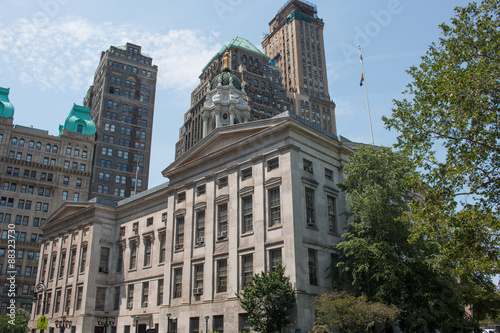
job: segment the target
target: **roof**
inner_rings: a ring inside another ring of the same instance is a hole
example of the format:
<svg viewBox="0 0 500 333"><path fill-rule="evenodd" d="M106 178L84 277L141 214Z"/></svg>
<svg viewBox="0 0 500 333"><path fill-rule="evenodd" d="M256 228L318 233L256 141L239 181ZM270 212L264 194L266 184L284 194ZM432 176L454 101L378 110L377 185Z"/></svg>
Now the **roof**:
<svg viewBox="0 0 500 333"><path fill-rule="evenodd" d="M226 45L224 45L221 49L207 64L203 69L202 71L203 71L212 63L214 59L218 57L224 53L226 49L229 49L230 47L234 47L242 49L246 51L251 52L258 55L266 58L269 59L266 55L262 53L259 49L246 39L239 37L235 37L231 42Z"/></svg>
<svg viewBox="0 0 500 333"><path fill-rule="evenodd" d="M60 135L64 129L73 132L78 133L82 133L88 135L95 135L96 131L96 127L94 122L90 117L90 108L81 106L74 104L64 124L59 126ZM80 125L82 126L81 130L77 129Z"/></svg>
<svg viewBox="0 0 500 333"><path fill-rule="evenodd" d="M14 107L12 103L10 102L8 97L10 90L10 88L6 88L0 87L0 117L9 118L13 118L14 112Z"/></svg>

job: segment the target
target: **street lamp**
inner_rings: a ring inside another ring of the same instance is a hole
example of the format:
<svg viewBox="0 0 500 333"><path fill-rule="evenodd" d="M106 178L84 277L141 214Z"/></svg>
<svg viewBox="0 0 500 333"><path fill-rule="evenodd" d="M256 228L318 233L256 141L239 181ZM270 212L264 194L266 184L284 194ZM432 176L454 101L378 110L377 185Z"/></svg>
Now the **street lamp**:
<svg viewBox="0 0 500 333"><path fill-rule="evenodd" d="M209 315L205 315L206 327L206 328L205 332L208 333L208 327Z"/></svg>
<svg viewBox="0 0 500 333"><path fill-rule="evenodd" d="M70 328L72 325L72 321L66 319L66 316L64 316L63 315L62 320L56 320L55 322L56 328L59 328L61 333L65 333L64 332L66 328Z"/></svg>
<svg viewBox="0 0 500 333"><path fill-rule="evenodd" d="M45 313L46 295L46 286L42 283L38 283L35 287L35 293L34 291L33 301L36 302L34 301L38 302L38 295L39 293L43 293L42 298L42 317ZM44 333L44 330L40 330L40 333Z"/></svg>
<svg viewBox="0 0 500 333"><path fill-rule="evenodd" d="M170 333L170 321L171 313L169 312L166 314L167 318L167 333Z"/></svg>
<svg viewBox="0 0 500 333"><path fill-rule="evenodd" d="M138 333L138 326L139 316L137 315L135 316L136 326L136 333Z"/></svg>
<svg viewBox="0 0 500 333"><path fill-rule="evenodd" d="M116 325L115 324L115 318L111 317L109 317L109 312L105 312L104 317L98 317L97 320L99 326L103 326L105 329L104 328L104 333L108 332L107 331L107 327L111 325L112 326Z"/></svg>

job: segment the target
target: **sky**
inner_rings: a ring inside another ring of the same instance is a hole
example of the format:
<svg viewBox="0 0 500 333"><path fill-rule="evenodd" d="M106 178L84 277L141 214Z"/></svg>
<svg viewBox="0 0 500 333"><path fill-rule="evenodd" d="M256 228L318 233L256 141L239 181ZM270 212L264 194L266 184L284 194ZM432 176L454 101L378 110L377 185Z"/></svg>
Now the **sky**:
<svg viewBox="0 0 500 333"><path fill-rule="evenodd" d="M177 1L151 0L142 3L125 0L17 0L0 2L0 87L11 88L9 97L15 108L14 123L46 130L52 135L58 135L58 126L63 123L74 103L81 105L94 76L102 52L112 45L121 46L129 42L142 46L142 51L153 58L153 64L159 66L155 104L149 188L167 181L160 172L174 161L175 148L184 114L189 108L191 91L197 86L202 69L222 46L238 36L246 39L260 49L263 36L270 31L268 24L287 0L191 0ZM363 56L365 83L367 92L375 145L390 146L396 142L397 132L386 130L381 117L391 115L394 101L405 98L403 92L412 78L405 72L412 66L418 66L432 42L438 42L441 36L440 23L449 23L457 6L467 6L468 0L360 0L356 1L316 0L318 15L324 22L325 54L330 98L336 103L337 132L353 142L372 143L365 91L359 84L362 71L358 50L360 44Z"/></svg>

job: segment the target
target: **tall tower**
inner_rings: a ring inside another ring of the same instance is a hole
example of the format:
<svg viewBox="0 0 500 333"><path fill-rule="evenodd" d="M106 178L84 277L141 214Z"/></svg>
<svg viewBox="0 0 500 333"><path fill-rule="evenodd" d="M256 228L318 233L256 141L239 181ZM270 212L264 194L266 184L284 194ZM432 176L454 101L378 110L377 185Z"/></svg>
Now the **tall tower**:
<svg viewBox="0 0 500 333"><path fill-rule="evenodd" d="M282 71L283 85L289 92L289 96L294 100L294 112L322 128L336 134L335 111L335 103L330 100L327 77L323 31L324 23L322 19L318 18L316 5L306 1L296 0L289 0L279 11L269 24L270 33L265 36L262 43L263 51Z"/></svg>
<svg viewBox="0 0 500 333"><path fill-rule="evenodd" d="M111 46L109 50L102 52L101 59L94 77L94 84L90 87L84 100L84 105L91 108L91 116L97 127L96 145L92 169L92 175L89 198L99 197L112 200L118 200L147 189L149 170L157 72L157 66L152 64L152 58L142 53L140 46L128 43L124 46L120 47Z"/></svg>

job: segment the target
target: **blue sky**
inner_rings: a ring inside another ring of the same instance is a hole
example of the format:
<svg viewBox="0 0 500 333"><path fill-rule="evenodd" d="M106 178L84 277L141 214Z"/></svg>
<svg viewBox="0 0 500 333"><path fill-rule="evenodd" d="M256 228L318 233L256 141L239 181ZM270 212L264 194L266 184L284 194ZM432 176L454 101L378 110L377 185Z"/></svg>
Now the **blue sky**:
<svg viewBox="0 0 500 333"><path fill-rule="evenodd" d="M286 0L201 0L167 1L151 0L143 3L120 0L17 0L1 2L0 41L0 87L11 87L10 98L15 107L14 123L49 130L50 134L57 135L59 123L63 123L73 103L81 104L90 85L102 51L113 45L119 46L129 42L140 45L159 67L153 133L152 159L150 169L150 187L165 182L160 172L174 160L174 147L183 118L190 105L190 93L199 81L198 77L203 67L222 46L236 36L244 37L261 49L262 36L269 31L268 24ZM437 42L441 33L438 24L450 21L456 6L467 6L468 0L384 0L380 1L366 0L353 1L317 0L318 16L325 21L324 35L330 96L336 104L337 132L354 141L371 143L364 88L359 87L361 68L356 45L361 44L364 59L365 75L373 126L375 144L389 146L394 143L397 133L386 131L380 117L391 115L392 99L400 99L410 78L405 72L410 66L418 64L432 42Z"/></svg>

